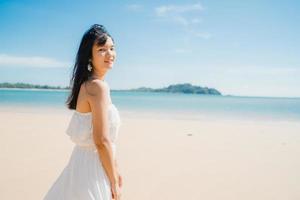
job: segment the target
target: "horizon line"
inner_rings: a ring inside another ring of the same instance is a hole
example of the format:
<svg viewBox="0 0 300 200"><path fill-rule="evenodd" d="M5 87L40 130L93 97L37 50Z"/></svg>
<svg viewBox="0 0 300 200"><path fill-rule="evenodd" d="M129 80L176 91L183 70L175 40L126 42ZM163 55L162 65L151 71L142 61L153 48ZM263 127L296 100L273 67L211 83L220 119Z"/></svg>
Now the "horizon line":
<svg viewBox="0 0 300 200"><path fill-rule="evenodd" d="M227 94L223 94L221 91L221 95L216 95L219 96L227 96L238 97L257 98L300 98L300 96L265 96L249 95ZM30 90L49 90L47 91L55 90L53 91L60 90L67 90L65 91L69 90L64 88L59 89L55 89L49 88L50 89L42 88L14 88L4 87L0 87L0 89L11 89ZM19 83L33 85L45 86L56 87L70 87L68 86L56 86L44 84L35 84L20 82L0 82L0 84L6 83L13 84ZM143 86L139 86L141 87L122 89L111 89L111 91L118 90L120 91L137 89L142 87L154 89L160 89L158 88L154 88ZM208 94L193 94L196 95L210 95ZM185 84L183 83L174 83L177 84ZM196 86L198 85L194 85L190 83L191 85ZM171 83L170 85L172 85ZM215 89L214 87L213 89ZM187 94L189 94L188 92ZM190 94L192 94L191 92Z"/></svg>

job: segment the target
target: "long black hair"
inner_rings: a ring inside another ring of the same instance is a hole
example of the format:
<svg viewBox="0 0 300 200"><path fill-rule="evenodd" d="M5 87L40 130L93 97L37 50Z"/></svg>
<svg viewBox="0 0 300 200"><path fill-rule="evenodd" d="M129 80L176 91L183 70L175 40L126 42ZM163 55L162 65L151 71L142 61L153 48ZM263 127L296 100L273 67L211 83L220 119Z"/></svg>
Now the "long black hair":
<svg viewBox="0 0 300 200"><path fill-rule="evenodd" d="M95 24L94 24L85 32L81 40L79 48L76 57L76 59L72 73L72 76L70 82L70 87L71 91L67 99L66 103L68 108L71 109L76 109L76 106L80 88L82 83L83 83L91 77L93 70L93 68L90 72L87 67L92 56L92 48L95 43L99 46L103 46L106 42L109 36L113 41L113 39L111 36L107 31L103 25Z"/></svg>

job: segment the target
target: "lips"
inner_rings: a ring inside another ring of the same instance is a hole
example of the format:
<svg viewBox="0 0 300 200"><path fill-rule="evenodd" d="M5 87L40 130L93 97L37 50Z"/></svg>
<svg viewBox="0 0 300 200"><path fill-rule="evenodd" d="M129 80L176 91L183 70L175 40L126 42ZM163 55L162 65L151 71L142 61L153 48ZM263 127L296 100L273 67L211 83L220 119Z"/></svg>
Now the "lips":
<svg viewBox="0 0 300 200"><path fill-rule="evenodd" d="M113 60L109 60L107 61L103 61L106 63L113 63Z"/></svg>

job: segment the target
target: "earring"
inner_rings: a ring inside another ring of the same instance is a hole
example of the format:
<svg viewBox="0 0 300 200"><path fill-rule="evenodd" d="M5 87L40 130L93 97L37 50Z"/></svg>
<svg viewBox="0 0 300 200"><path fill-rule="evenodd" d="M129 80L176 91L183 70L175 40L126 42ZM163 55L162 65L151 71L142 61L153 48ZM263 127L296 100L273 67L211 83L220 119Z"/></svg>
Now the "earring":
<svg viewBox="0 0 300 200"><path fill-rule="evenodd" d="M92 71L92 67L90 62L89 62L87 67L88 71Z"/></svg>

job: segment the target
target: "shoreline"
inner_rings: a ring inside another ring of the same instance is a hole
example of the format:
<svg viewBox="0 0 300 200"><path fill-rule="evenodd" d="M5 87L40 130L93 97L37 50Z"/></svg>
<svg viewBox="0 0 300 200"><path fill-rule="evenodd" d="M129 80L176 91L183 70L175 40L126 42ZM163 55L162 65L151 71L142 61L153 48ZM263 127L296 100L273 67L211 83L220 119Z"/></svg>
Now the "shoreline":
<svg viewBox="0 0 300 200"><path fill-rule="evenodd" d="M118 109L122 118L127 118L131 119L140 118L150 119L173 120L198 121L239 121L262 122L260 121L269 122L291 122L300 123L300 119L296 117L288 117L290 118L282 117L272 117L255 114L245 116L235 114L229 115L225 113L213 113L215 112L208 113L204 113L185 111L187 112L179 111L167 111L151 110L153 111L134 109L136 110L122 109L118 108ZM8 106L2 105L0 107L0 113L7 113L42 114L51 114L70 115L75 111L69 109L65 107L51 106L37 105L25 106L21 105Z"/></svg>

